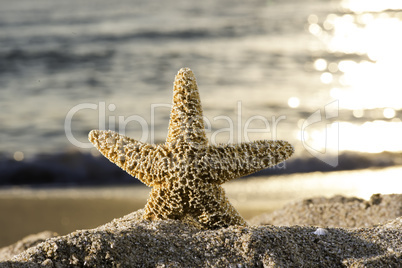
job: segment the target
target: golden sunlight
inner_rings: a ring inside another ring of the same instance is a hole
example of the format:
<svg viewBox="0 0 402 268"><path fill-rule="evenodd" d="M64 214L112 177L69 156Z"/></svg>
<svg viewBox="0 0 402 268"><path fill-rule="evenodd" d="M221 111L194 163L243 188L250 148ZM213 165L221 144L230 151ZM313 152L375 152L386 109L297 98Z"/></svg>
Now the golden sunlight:
<svg viewBox="0 0 402 268"><path fill-rule="evenodd" d="M320 79L322 84L330 85L329 96L339 101L339 108L350 111L353 117L350 122L336 122L320 128L316 127L310 127L299 138L308 140L302 141L318 151L332 149L347 150L374 153L386 151L402 151L402 143L400 139L402 135L402 123L400 117L402 106L400 95L402 91L402 33L402 1L398 0L342 0L341 5L345 12L337 14L330 14L320 20L316 15L311 15L308 19L309 26L308 31L322 41L328 53L333 56L328 58L322 56L313 62L313 66L316 71L321 72ZM327 136L339 135L339 144L328 144ZM359 122L354 123L352 119L359 119Z"/></svg>
<svg viewBox="0 0 402 268"><path fill-rule="evenodd" d="M348 122L338 122L330 124L326 129L319 128L315 129L308 129L304 135L306 140L302 141L317 151L325 152L327 150L337 151L338 148L341 151L357 151L371 153L379 153L385 151L394 151L392 152L402 151L402 142L397 143L402 135L402 122L399 120L395 122L389 122L381 120L377 120L372 122L365 122L361 124L356 124ZM338 129L339 131L339 143L328 143L327 137L338 135ZM298 139L302 139L302 135L299 135Z"/></svg>
<svg viewBox="0 0 402 268"><path fill-rule="evenodd" d="M402 55L401 51L402 45L402 20L386 13L376 14L366 13L364 14L351 14L339 15L331 14L327 16L323 28L332 30L323 33L317 30L309 31L317 35L327 46L329 52L336 53L367 55L367 59L360 60L350 59L342 59L337 62L328 63L323 59L319 59L314 62L315 69L324 71L327 66L331 66L330 72L340 71L340 76L335 80L331 73L325 71L321 76L321 82L325 84L339 83L342 88L337 88L336 96L340 101L340 108L351 109L369 109L389 107L395 109L402 109L402 102L398 99L402 88L402 77L400 73L402 66ZM351 5L355 7L359 5L377 3L384 7L387 1L346 1ZM402 7L402 1L398 1ZM332 97L335 92L331 91Z"/></svg>

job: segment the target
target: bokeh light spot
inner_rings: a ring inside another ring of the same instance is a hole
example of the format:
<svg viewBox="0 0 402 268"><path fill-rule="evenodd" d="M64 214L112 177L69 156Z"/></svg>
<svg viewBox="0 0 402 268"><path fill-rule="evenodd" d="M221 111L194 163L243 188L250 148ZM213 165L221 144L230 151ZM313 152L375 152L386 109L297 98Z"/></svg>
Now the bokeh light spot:
<svg viewBox="0 0 402 268"><path fill-rule="evenodd" d="M24 158L24 153L20 151L16 151L13 155L14 160L18 161L22 161Z"/></svg>
<svg viewBox="0 0 402 268"><path fill-rule="evenodd" d="M288 99L288 103L289 107L294 108L295 108L299 107L300 103L300 102L299 98L295 97L292 97Z"/></svg>
<svg viewBox="0 0 402 268"><path fill-rule="evenodd" d="M318 71L322 71L326 70L327 66L327 61L323 59L319 59L315 60L314 64L314 68Z"/></svg>
<svg viewBox="0 0 402 268"><path fill-rule="evenodd" d="M317 24L313 23L315 24L311 24L308 29L310 30L308 31L312 34L317 36L321 34L322 32L322 31L321 27Z"/></svg>
<svg viewBox="0 0 402 268"><path fill-rule="evenodd" d="M360 109L355 109L357 110L353 110L353 116L356 118L362 118L364 115L364 110Z"/></svg>
<svg viewBox="0 0 402 268"><path fill-rule="evenodd" d="M322 83L326 84L330 84L333 80L333 75L331 73L327 72L326 72L322 74L320 78Z"/></svg>
<svg viewBox="0 0 402 268"><path fill-rule="evenodd" d="M396 116L394 115L396 114L394 109L390 108L385 108L383 112L384 117L390 119Z"/></svg>
<svg viewBox="0 0 402 268"><path fill-rule="evenodd" d="M334 62L333 62L328 65L328 69L331 73L335 73L339 70L338 68L338 64Z"/></svg>
<svg viewBox="0 0 402 268"><path fill-rule="evenodd" d="M318 16L314 14L310 14L312 15L309 15L308 19L307 19L310 24L317 24L318 22Z"/></svg>

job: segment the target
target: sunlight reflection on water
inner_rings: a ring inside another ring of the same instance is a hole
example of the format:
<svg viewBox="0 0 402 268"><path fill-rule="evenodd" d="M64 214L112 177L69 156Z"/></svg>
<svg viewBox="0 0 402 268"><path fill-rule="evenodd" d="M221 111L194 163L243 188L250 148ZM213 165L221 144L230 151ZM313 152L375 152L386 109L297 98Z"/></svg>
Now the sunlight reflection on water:
<svg viewBox="0 0 402 268"><path fill-rule="evenodd" d="M397 152L402 150L402 142L397 142L402 136L402 122L388 122L381 120L377 120L375 121L367 121L361 124L356 124L348 122L339 122L330 124L324 131L321 129L312 130L305 142L313 148L315 148L322 152L326 150L334 149L339 146L339 150L344 151L357 151L371 153L379 153L385 151ZM339 128L339 144L331 144L326 140L327 135L335 135Z"/></svg>
<svg viewBox="0 0 402 268"><path fill-rule="evenodd" d="M402 79L400 72L402 65L402 53L400 53L402 42L402 22L395 15L382 14L359 14L353 15L347 14L339 16L334 14L329 14L323 23L323 28L316 24L321 30L314 29L309 31L320 38L327 46L328 52L337 53L367 55L367 60L342 59L337 62L328 62L324 59L317 60L314 65L316 70L323 71L321 79L324 84L338 84L341 88L337 96L340 100L341 108L352 109L371 109L381 107L390 107L401 110L402 104L397 97L402 86ZM332 79L331 70L326 71L331 63L332 72L338 72L337 81ZM331 29L327 32L325 28Z"/></svg>
<svg viewBox="0 0 402 268"><path fill-rule="evenodd" d="M399 177L402 171L400 167L391 167L391 168L348 171L341 171L325 173L319 172L283 176L261 177L250 178L244 181L239 180L227 183L223 185L232 203L238 208L243 211L250 210L251 207L269 210L278 208L291 201L320 196L331 197L335 195L354 196L368 200L374 194L402 194L402 182ZM381 178L381 184L377 183L379 178Z"/></svg>
<svg viewBox="0 0 402 268"><path fill-rule="evenodd" d="M402 133L402 125L399 112L402 108L400 93L402 89L402 77L400 73L402 66L402 34L402 1L395 1L345 0L340 3L346 14L330 14L322 19L313 14L308 17L309 32L321 40L330 56L316 59L314 63L314 69L321 72L320 80L324 84L331 86L330 97L339 100L339 109L351 110L355 119L360 119L359 123L354 123L353 117L349 122L337 122L329 125L325 128L309 130L310 143L314 144L314 148L329 149L332 145L326 143L326 137L331 130L338 131L333 124L339 124L339 144L334 144L341 150L354 150L364 152L375 153L385 151L402 151L402 144L400 140ZM366 117L368 113L377 115L372 118ZM365 117L367 121L361 122Z"/></svg>

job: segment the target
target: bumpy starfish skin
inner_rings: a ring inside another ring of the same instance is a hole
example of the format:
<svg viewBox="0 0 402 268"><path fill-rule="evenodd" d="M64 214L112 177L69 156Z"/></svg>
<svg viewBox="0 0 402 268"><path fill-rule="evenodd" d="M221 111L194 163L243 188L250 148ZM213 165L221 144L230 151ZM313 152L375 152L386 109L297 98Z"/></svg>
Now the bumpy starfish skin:
<svg viewBox="0 0 402 268"><path fill-rule="evenodd" d="M285 141L272 141L262 140L249 143L218 145L209 145L205 132L201 104L195 77L191 70L183 67L176 76L174 83L173 102L168 135L165 143L155 145L140 142L111 131L94 130L90 132L89 139L104 156L130 174L152 188L151 194L146 205L144 219L182 219L190 217L196 220L203 228L211 229L235 225L246 225L245 221L229 202L223 189L220 185L230 180L250 174L288 159L294 152L293 147Z"/></svg>

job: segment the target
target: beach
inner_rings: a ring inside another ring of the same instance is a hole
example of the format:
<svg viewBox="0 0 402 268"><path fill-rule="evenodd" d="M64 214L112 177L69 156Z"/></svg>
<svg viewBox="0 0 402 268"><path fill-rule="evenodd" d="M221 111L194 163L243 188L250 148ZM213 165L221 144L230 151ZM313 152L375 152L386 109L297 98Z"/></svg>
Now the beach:
<svg viewBox="0 0 402 268"><path fill-rule="evenodd" d="M111 220L137 210L144 207L149 194L150 188L138 185L132 186L114 186L92 187L48 188L14 187L0 189L0 207L3 214L8 216L1 218L0 235L1 246L5 246L13 243L27 235L47 230L53 231L63 235L76 230L94 228ZM223 185L230 201L247 221L260 214L272 212L281 208L286 204L307 198L320 197L331 197L338 195L361 198L367 200L374 194L402 194L402 188L399 176L402 172L400 167L369 169L353 171L321 172L263 177L250 177L246 179L239 179ZM377 180L382 177L382 184L378 185Z"/></svg>
<svg viewBox="0 0 402 268"><path fill-rule="evenodd" d="M229 0L196 2L167 0L160 3L125 0L114 3L104 0L70 1L56 4L51 1L3 0L0 5L0 267L134 267L139 266L174 267L398 267L402 262L402 179L402 108L400 97L402 60L401 56L402 6L398 1L381 2L352 0L304 1L291 0L234 2ZM148 219L163 218L169 209L178 220L145 220L143 216L150 190L140 180L159 193L151 207L157 212ZM203 156L190 141L191 133L199 133L197 141L216 149ZM182 91L178 90L181 81L174 84L172 105L172 80L179 69L186 73ZM256 156L257 163L267 160L263 155L271 152L270 164L252 170L250 156ZM248 225L230 208L218 183L252 173L259 172L222 184L228 199ZM268 151L256 144L288 144L285 151L274 145ZM198 161L186 163L174 160L194 157ZM200 226L194 215L211 225ZM189 87L198 94L189 101ZM202 209L188 205L195 200L200 203ZM162 188L171 185L187 187L178 189ZM175 123L168 126L170 112ZM110 136L106 129L120 133ZM134 154L138 146L145 150Z"/></svg>
<svg viewBox="0 0 402 268"><path fill-rule="evenodd" d="M149 221L142 219L143 209L139 210L94 229L78 230L62 237L50 232L44 232L26 238L15 244L0 250L0 267L63 267L76 266L107 267L158 267L173 266L196 267L259 266L268 267L287 266L364 267L396 267L402 263L402 246L400 239L402 232L402 212L401 203L402 195L374 195L368 203L356 198L339 197L335 199L322 198L313 202L306 200L299 201L295 206L309 203L302 212L295 210L275 211L285 219L300 216L316 209L326 209L334 205L341 205L344 209L332 210L334 218L350 214L357 214L369 208L381 207L385 214L381 217L377 217L374 224L368 224L364 216L355 220L353 228L327 226L328 218L317 216L313 219L319 224L311 225L306 224L274 225L264 225L264 218L255 221L253 226L232 226L215 230L201 230L190 221L168 220ZM387 212L392 212L395 219L387 219ZM356 202L364 206L355 207Z"/></svg>

